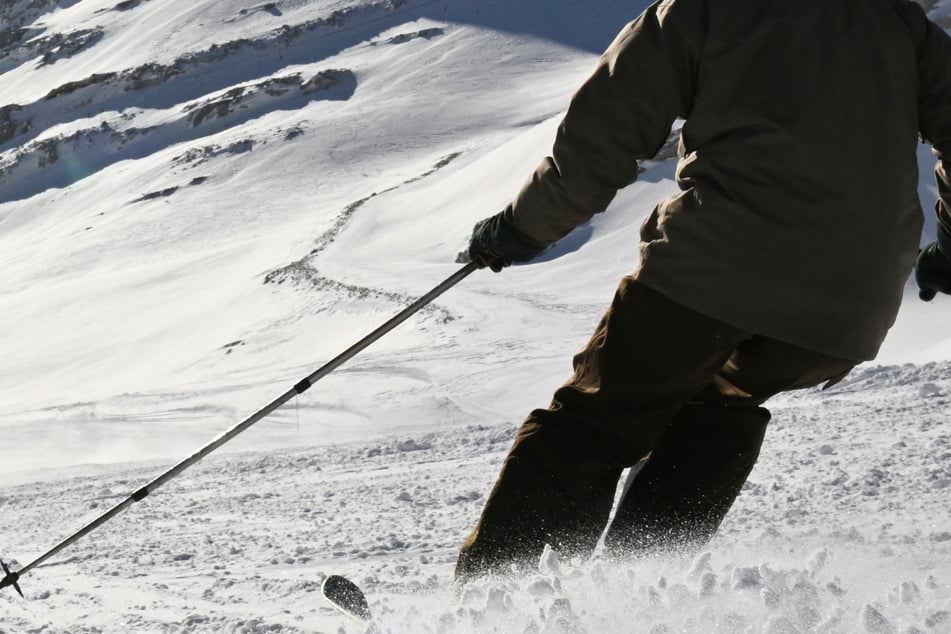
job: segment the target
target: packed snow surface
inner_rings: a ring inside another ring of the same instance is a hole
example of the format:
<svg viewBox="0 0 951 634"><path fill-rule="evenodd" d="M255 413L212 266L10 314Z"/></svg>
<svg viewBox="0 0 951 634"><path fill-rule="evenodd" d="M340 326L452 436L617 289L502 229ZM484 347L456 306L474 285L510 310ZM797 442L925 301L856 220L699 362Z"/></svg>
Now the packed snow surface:
<svg viewBox="0 0 951 634"><path fill-rule="evenodd" d="M459 269L456 258L473 223L503 207L546 152L571 94L622 25L648 5L644 0L282 0L257 4L233 0L6 0L0 3L0 424L0 557L17 571L233 425L245 419ZM951 629L951 301L918 302L913 284L883 354L832 389L777 397L763 456L717 538L701 553L623 561L566 561L546 551L533 575L453 587L452 570L458 546L477 518L518 423L569 375L571 354L585 343L621 277L635 268L638 226L658 199L674 191L671 143L610 208L531 265L475 273L381 340L231 443L21 578L25 601L8 588L0 592L0 632L364 632L320 598L319 585L328 574L344 574L366 589L379 632L766 632L950 633ZM931 151L922 145L920 196L927 211L936 199ZM951 27L951 2L926 3L936 22ZM934 220L928 212L923 242L934 238Z"/></svg>

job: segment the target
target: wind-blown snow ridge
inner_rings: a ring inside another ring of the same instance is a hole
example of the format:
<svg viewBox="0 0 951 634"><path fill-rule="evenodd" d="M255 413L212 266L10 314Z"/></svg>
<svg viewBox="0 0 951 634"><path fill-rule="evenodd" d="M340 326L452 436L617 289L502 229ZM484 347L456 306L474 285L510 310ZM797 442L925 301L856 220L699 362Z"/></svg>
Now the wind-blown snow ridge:
<svg viewBox="0 0 951 634"><path fill-rule="evenodd" d="M357 83L353 73L347 70L337 69L321 71L306 80L298 73L271 78L245 86L238 86L174 108L157 126L135 127L136 116L119 116L100 121L97 126L34 141L0 155L0 202L28 198L48 188L67 186L82 178L123 160L144 158L169 146L201 139L225 129L238 126L265 113L280 110L297 110L307 103L320 99L345 100L354 92Z"/></svg>
<svg viewBox="0 0 951 634"><path fill-rule="evenodd" d="M4 30L0 37L0 72L8 71L40 55L39 61L36 62L36 68L40 68L71 56L93 46L103 38L104 32L103 28L80 29L66 33L54 33L48 36L30 39L28 30L23 28Z"/></svg>
<svg viewBox="0 0 951 634"><path fill-rule="evenodd" d="M2 27L0 33L17 32L25 25L30 24L46 13L75 4L79 0L4 0L0 5L0 23ZM2 40L10 39L14 36L3 35Z"/></svg>
<svg viewBox="0 0 951 634"><path fill-rule="evenodd" d="M328 16L293 25L284 25L260 37L212 44L203 50L185 53L169 64L149 62L130 69L96 73L80 79L66 82L47 93L43 99L31 104L6 104L3 116L9 131L0 137L1 145L31 130L42 131L81 115L87 117L110 111L120 112L130 107L169 107L168 98L185 100L267 76L291 65L320 61L339 49L339 43L328 49L315 44L327 36L339 33L353 22L362 25L373 22L407 4L409 0L378 0L334 11ZM54 34L24 48L17 43L0 50L10 56L10 49L26 59L41 42L47 43L43 63L50 63L45 56L55 54L56 59L69 58L102 40L102 28L75 31L69 34ZM10 59L10 67L18 66L24 59ZM429 31L427 38L439 34L440 30ZM7 69L0 65L0 73Z"/></svg>
<svg viewBox="0 0 951 634"><path fill-rule="evenodd" d="M145 63L128 70L95 73L79 80L65 82L32 104L6 104L0 110L0 173L1 202L30 197L49 187L64 187L116 161L139 157L189 139L173 129L136 144L138 151L129 148L127 141L155 131L157 127L136 125L138 119L154 117L155 111L172 108L185 111L192 126L233 113L238 106L244 110L244 117L231 117L230 127L277 108L299 109L305 102L287 100L287 92L296 87L301 97L324 92L324 98L347 99L356 87L356 79L350 71L324 70L305 80L298 74L270 76L289 66L318 61L335 51L314 45L323 37L343 31L352 23L363 25L377 21L407 4L407 0L381 0L335 10L328 16L278 28L259 38L233 40L179 56L170 64ZM102 27L30 40L25 46L12 36L0 55L0 73L15 67L42 52L41 66L71 57L97 44L103 37ZM81 158L82 171L67 168L56 173L45 170L64 153ZM97 120L96 126L49 138L50 131L71 121ZM429 29L415 34L391 38L390 43L401 43L417 37L432 38L442 33L441 29ZM95 137L108 134L112 142L101 148ZM256 108L249 108L249 96L263 94ZM327 94L328 89L343 82L347 88Z"/></svg>
<svg viewBox="0 0 951 634"><path fill-rule="evenodd" d="M281 285L286 283L304 287L315 293L325 293L330 290L334 296L344 296L356 299L372 297L389 301L396 305L407 305L416 299L408 295L372 289L368 287L356 286L332 280L320 274L316 266L320 254L332 244L351 222L355 213L372 199L397 190L401 187L421 181L435 174L459 157L461 153L452 153L442 158L426 171L399 184L371 194L347 205L338 215L330 228L315 240L314 245L306 256L272 271L264 276L263 283ZM423 314L438 314L438 323L446 323L454 318L453 313L433 303L421 309Z"/></svg>

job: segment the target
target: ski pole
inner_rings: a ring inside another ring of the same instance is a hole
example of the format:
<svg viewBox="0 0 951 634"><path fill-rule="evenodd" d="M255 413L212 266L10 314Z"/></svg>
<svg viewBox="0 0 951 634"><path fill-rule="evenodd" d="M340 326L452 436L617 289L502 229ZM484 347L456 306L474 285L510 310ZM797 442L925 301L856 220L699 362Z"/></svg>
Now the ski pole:
<svg viewBox="0 0 951 634"><path fill-rule="evenodd" d="M37 558L17 571L13 571L0 559L0 565L5 576L0 581L0 589L11 586L23 597L18 580L31 570L108 521L134 503L139 502L161 486L223 445L228 442L296 396L306 391L316 382L333 371L416 313L478 268L478 263L470 262L430 291L336 357L297 383L290 389L241 422L228 429L192 455L181 461L136 491L127 498L83 527Z"/></svg>

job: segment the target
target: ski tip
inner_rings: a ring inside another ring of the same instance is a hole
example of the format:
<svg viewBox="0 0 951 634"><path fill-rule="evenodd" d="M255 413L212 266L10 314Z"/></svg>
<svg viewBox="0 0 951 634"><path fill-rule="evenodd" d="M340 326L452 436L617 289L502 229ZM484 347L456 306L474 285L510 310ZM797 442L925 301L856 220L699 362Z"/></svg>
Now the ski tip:
<svg viewBox="0 0 951 634"><path fill-rule="evenodd" d="M373 618L365 594L357 585L340 575L330 575L322 583L321 589L325 598L340 611L360 621L367 622Z"/></svg>

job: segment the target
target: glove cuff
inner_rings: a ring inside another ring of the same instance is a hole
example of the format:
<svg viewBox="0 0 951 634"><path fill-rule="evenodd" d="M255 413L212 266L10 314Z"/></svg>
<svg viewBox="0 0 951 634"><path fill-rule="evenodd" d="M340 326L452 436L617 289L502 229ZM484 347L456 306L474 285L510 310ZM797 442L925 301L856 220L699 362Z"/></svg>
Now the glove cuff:
<svg viewBox="0 0 951 634"><path fill-rule="evenodd" d="M527 262L532 260L545 250L548 246L539 244L526 236L515 228L504 218L504 211L490 218L490 227L491 243L499 254L515 262Z"/></svg>

